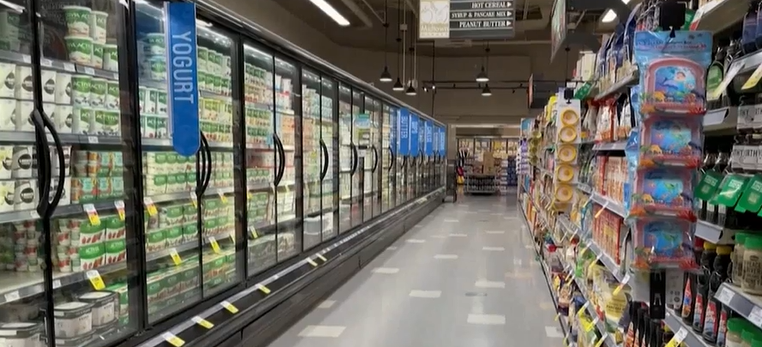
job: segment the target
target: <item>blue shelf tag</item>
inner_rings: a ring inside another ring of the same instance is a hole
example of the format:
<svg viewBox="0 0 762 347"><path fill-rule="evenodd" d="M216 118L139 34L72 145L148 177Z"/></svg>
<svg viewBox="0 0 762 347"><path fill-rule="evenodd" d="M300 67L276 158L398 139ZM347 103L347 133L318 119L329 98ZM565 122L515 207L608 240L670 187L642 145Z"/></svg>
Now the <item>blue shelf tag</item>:
<svg viewBox="0 0 762 347"><path fill-rule="evenodd" d="M420 153L419 147L420 143L419 134L419 119L417 115L411 113L409 121L409 132L410 136L409 143L409 155L413 157L418 157Z"/></svg>
<svg viewBox="0 0 762 347"><path fill-rule="evenodd" d="M168 106L169 122L173 148L179 154L185 156L191 156L196 154L200 145L200 137L197 68L196 17L196 8L194 3L186 2L165 2L165 9L167 16L165 27L167 46Z"/></svg>
<svg viewBox="0 0 762 347"><path fill-rule="evenodd" d="M391 127L389 134L390 134L390 140L389 144L391 147L393 152L397 155L398 148L397 141L397 131L398 127L397 122L399 109L391 108L389 114L390 118L389 123Z"/></svg>
<svg viewBox="0 0 762 347"><path fill-rule="evenodd" d="M410 147L409 149L410 143L410 126L409 122L411 116L408 110L404 108L399 110L398 117L398 155L400 157L409 155Z"/></svg>

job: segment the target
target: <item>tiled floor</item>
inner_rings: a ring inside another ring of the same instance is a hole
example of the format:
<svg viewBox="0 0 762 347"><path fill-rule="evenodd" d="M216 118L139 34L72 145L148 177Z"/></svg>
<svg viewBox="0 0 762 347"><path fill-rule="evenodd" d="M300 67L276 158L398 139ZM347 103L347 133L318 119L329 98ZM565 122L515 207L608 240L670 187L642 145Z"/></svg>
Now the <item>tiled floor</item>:
<svg viewBox="0 0 762 347"><path fill-rule="evenodd" d="M555 313L542 271L536 260L529 236L517 214L515 195L505 197L464 197L456 204L444 204L401 238L300 321L270 345L274 347L457 347L515 346L557 347L562 345L562 336L554 319Z"/></svg>

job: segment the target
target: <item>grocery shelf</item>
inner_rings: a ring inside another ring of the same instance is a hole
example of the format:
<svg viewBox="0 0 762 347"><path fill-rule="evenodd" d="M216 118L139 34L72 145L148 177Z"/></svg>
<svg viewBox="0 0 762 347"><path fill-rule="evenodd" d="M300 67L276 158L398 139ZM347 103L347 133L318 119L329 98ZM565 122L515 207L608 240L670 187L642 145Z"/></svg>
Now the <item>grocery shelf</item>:
<svg viewBox="0 0 762 347"><path fill-rule="evenodd" d="M628 218L628 213L622 204L611 199L598 193L592 193L592 201L599 204L608 210L624 218Z"/></svg>
<svg viewBox="0 0 762 347"><path fill-rule="evenodd" d="M749 6L748 2L729 0L714 0L708 2L698 9L691 24L691 30L705 30L714 33L718 33L732 26L737 18L742 18L747 11Z"/></svg>
<svg viewBox="0 0 762 347"><path fill-rule="evenodd" d="M558 222L566 232L579 237L581 242L586 244L589 250L594 253L599 260L620 283L624 281L625 275L622 273L621 268L610 255L603 251L597 243L592 240L586 239L583 236L583 232L572 223L566 215L561 214L557 218Z"/></svg>
<svg viewBox="0 0 762 347"><path fill-rule="evenodd" d="M723 237L723 228L717 225L716 225L703 221L700 220L696 222L695 236L715 244L720 243L720 241Z"/></svg>
<svg viewBox="0 0 762 347"><path fill-rule="evenodd" d="M145 147L172 147L172 140L168 138L164 139L148 138L142 138L141 141L141 145ZM210 149L218 151L222 150L233 151L233 143L221 142L215 142L211 141L207 144L209 144Z"/></svg>
<svg viewBox="0 0 762 347"><path fill-rule="evenodd" d="M113 80L118 80L119 76L117 72L100 69L54 59L41 58L40 63L43 69L48 69L71 73L78 73ZM31 65L31 55L4 50L0 50L0 61L15 63L16 64Z"/></svg>
<svg viewBox="0 0 762 347"><path fill-rule="evenodd" d="M707 133L728 130L736 131L738 112L737 107L725 107L720 109L708 110L704 116L703 121L704 132Z"/></svg>
<svg viewBox="0 0 762 347"><path fill-rule="evenodd" d="M625 150L626 145L626 141L618 141L620 142L606 143L598 143L594 144L593 149L595 151L621 151Z"/></svg>
<svg viewBox="0 0 762 347"><path fill-rule="evenodd" d="M667 310L665 315L664 322L669 328L673 332L676 334L682 330L686 332L685 338L682 342L685 346L690 347L712 347L713 345L706 342L699 333L696 333L692 328L692 327L684 323L681 318L675 316L671 310Z"/></svg>
<svg viewBox="0 0 762 347"><path fill-rule="evenodd" d="M635 71L629 76L615 83L607 89L598 93L595 97L595 101L598 101L612 95L626 91L629 87L638 83L639 79L639 75L637 71Z"/></svg>
<svg viewBox="0 0 762 347"><path fill-rule="evenodd" d="M75 134L59 133L59 139L63 145L76 144L90 144L113 145L120 145L123 141L121 137L95 135ZM31 144L37 142L35 132L15 131L0 131L0 143L12 143L16 144L25 143ZM48 134L47 138L51 145L53 140L52 135Z"/></svg>
<svg viewBox="0 0 762 347"><path fill-rule="evenodd" d="M762 329L762 297L749 295L736 286L728 283L723 283L717 292L714 297L724 305L730 308L738 314L753 324L757 327Z"/></svg>
<svg viewBox="0 0 762 347"><path fill-rule="evenodd" d="M586 305L586 311L588 315L594 318L597 317L599 318L595 325L595 327L604 339L603 345L610 347L618 347L614 335L609 333L607 329L606 324L603 320L601 320L592 302L588 299L586 295L588 292L587 286L583 283L582 279L575 277L574 278L574 282L587 301L587 302L591 304Z"/></svg>
<svg viewBox="0 0 762 347"><path fill-rule="evenodd" d="M584 193L588 194L592 194L593 192L592 188L588 185L583 183L578 183L577 186L578 189Z"/></svg>

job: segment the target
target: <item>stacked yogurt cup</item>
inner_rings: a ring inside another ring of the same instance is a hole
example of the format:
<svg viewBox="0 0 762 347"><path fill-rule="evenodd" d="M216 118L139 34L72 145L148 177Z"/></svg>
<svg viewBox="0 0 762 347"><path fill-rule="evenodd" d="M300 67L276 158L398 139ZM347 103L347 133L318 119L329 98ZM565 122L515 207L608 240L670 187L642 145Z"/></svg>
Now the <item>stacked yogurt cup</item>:
<svg viewBox="0 0 762 347"><path fill-rule="evenodd" d="M65 38L69 61L82 65L112 71L118 71L118 47L115 42L108 42L107 37L108 12L94 11L87 7L81 6L64 6L63 8L67 28L67 32Z"/></svg>

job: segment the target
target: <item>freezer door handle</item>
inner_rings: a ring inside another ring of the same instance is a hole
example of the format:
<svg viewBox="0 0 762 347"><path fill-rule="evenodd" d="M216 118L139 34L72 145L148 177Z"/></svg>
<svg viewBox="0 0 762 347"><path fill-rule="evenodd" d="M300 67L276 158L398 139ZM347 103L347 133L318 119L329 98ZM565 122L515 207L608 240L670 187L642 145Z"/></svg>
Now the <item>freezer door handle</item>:
<svg viewBox="0 0 762 347"><path fill-rule="evenodd" d="M323 181L327 173L329 164L329 155L327 147L322 139L320 139L321 152L322 152L324 158L323 165L323 166L320 177L320 181Z"/></svg>
<svg viewBox="0 0 762 347"><path fill-rule="evenodd" d="M199 174L200 181L201 185L197 187L197 196L201 197L204 195L208 187L211 178L212 164L212 158L207 139L203 132L200 132L201 144L199 151L199 159L202 165Z"/></svg>
<svg viewBox="0 0 762 347"><path fill-rule="evenodd" d="M388 149L390 153L390 159L391 161L388 170L389 173L395 165L396 167L396 159L395 155L391 146L389 146Z"/></svg>
<svg viewBox="0 0 762 347"><path fill-rule="evenodd" d="M36 208L37 211L40 216L46 216L50 203L49 198L51 185L50 182L52 174L51 171L49 142L45 133L45 126L42 119L42 115L36 108L31 115L31 119L34 124L36 142L37 168L38 184L40 196L45 198L40 198Z"/></svg>
<svg viewBox="0 0 762 347"><path fill-rule="evenodd" d="M373 166L371 170L372 173L376 173L375 172L378 166L379 157L377 149L374 144L371 148L374 154L374 162Z"/></svg>
<svg viewBox="0 0 762 347"><path fill-rule="evenodd" d="M285 169L285 151L282 143L277 133L274 133L273 136L274 141L277 151L276 161L278 165L278 170L276 173L274 185L278 186L282 179Z"/></svg>
<svg viewBox="0 0 762 347"><path fill-rule="evenodd" d="M350 143L350 147L352 151L352 164L351 169L350 176L353 176L356 172L359 160L359 155L356 146L352 143Z"/></svg>
<svg viewBox="0 0 762 347"><path fill-rule="evenodd" d="M55 188L55 192L52 200L49 201L49 205L46 212L45 217L50 218L57 207L63 194L64 186L63 181L66 174L66 166L63 147L59 135L55 129L53 122L50 119L43 111L40 114L44 127L47 128L53 140L55 147L57 159L58 173L58 181ZM51 177L52 173L51 167L52 165L52 161L48 167L48 175L46 184L51 185L52 181ZM40 200L50 199L49 193L41 196ZM45 157L49 160L51 159L49 154ZM41 134L45 137L44 132ZM45 199L42 198L44 195Z"/></svg>

